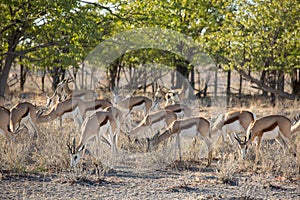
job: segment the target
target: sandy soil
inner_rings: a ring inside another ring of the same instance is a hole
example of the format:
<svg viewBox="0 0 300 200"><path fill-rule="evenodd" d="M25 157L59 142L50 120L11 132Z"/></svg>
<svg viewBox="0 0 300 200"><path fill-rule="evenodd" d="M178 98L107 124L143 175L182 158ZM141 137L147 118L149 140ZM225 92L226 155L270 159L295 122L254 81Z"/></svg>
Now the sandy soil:
<svg viewBox="0 0 300 200"><path fill-rule="evenodd" d="M279 177L244 172L227 179L222 176L217 172L215 167L207 168L199 163L177 163L160 170L125 170L119 169L111 171L101 178L92 174L75 179L71 172L52 173L18 174L7 172L2 172L0 184L0 193L1 199L300 199L300 181L299 176L289 179Z"/></svg>

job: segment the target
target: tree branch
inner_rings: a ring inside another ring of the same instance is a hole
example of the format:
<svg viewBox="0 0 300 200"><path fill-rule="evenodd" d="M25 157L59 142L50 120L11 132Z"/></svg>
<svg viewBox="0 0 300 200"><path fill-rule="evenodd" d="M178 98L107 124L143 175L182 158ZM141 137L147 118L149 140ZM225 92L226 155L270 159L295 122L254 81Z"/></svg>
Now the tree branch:
<svg viewBox="0 0 300 200"><path fill-rule="evenodd" d="M125 19L120 16L116 14L108 7L104 6L99 3L94 2L90 2L82 0L80 0L80 2L91 5L93 5L100 8L108 11L111 15L115 16L120 19L123 20Z"/></svg>
<svg viewBox="0 0 300 200"><path fill-rule="evenodd" d="M234 68L235 70L249 81L256 84L259 88L267 92L273 93L279 96L287 99L294 100L296 99L296 96L292 94L286 93L286 92L275 89L264 84L259 80L246 73L246 72L240 69L239 69L235 66Z"/></svg>
<svg viewBox="0 0 300 200"><path fill-rule="evenodd" d="M23 51L14 52L10 51L9 51L5 54L11 54L19 56L21 56L30 52L32 52L40 48L44 48L46 47L53 46L56 44L51 42L49 43L38 45L34 47L27 49Z"/></svg>

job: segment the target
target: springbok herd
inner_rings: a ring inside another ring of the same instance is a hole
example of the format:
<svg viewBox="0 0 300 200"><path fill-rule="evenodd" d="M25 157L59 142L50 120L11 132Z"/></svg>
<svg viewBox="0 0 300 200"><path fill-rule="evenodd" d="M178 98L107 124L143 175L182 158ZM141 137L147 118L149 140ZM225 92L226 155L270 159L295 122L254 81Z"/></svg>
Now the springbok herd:
<svg viewBox="0 0 300 200"><path fill-rule="evenodd" d="M69 118L73 119L81 133L78 146L74 140L72 145L68 144L72 167L78 163L87 143L91 138L96 137L111 147L112 155L118 153L117 137L122 133L133 137L144 134L146 130L155 135L147 139L148 143L147 151L152 151L156 149L161 142L171 137L175 136L181 160L181 137L198 137L202 139L208 150L208 167L211 163L212 159L212 152L215 142L215 138L219 138L220 136L224 139L227 135L232 143L236 140L241 152L242 159L245 158L249 145L255 140L257 141L256 156L256 163L259 159L261 142L265 140L275 139L282 147L289 147L293 153L295 157L299 157L292 139L292 134L300 131L300 122L292 125L291 120L282 115L271 115L256 119L256 115L250 111L246 110L238 110L229 112L219 115L213 123L202 117L192 117L192 110L185 104L179 102L186 102L188 93L186 89L165 91L165 88L159 87L153 100L145 96L132 96L122 97L113 93L113 102L106 100L96 98L95 92L88 90L71 90L68 85L73 80L69 78L61 82L52 96L48 97L47 104L43 108L38 110L35 106L28 102L20 102L9 110L4 107L0 106L0 133L13 145L15 141L15 136L20 129L25 126L31 134L38 134L37 124L44 123L59 119L61 126L64 119ZM144 117L137 126L132 127L131 118L131 112L141 111Z"/></svg>

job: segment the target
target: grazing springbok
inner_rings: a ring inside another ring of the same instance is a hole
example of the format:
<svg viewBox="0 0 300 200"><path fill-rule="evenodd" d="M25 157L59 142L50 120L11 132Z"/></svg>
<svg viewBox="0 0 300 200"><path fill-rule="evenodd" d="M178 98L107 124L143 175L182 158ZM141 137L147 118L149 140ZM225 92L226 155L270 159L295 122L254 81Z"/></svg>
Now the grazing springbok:
<svg viewBox="0 0 300 200"><path fill-rule="evenodd" d="M137 96L121 97L113 93L113 105L119 108L124 112L126 112L125 117L128 118L129 124L129 129L131 129L131 115L132 111L137 111L142 110L143 112L144 117L147 115L152 107L152 101L150 98L143 96Z"/></svg>
<svg viewBox="0 0 300 200"><path fill-rule="evenodd" d="M164 86L158 86L154 96L154 102L158 104L160 102L164 99L165 99L167 93L170 89Z"/></svg>
<svg viewBox="0 0 300 200"><path fill-rule="evenodd" d="M152 101L150 98L143 96L135 96L125 97L121 97L115 94L113 94L113 102L115 106L119 107L123 110L126 111L126 115L124 116L128 116L133 110L143 110L144 117L149 113L150 109L152 106Z"/></svg>
<svg viewBox="0 0 300 200"><path fill-rule="evenodd" d="M177 104L168 105L164 107L165 110L169 110L174 112L177 116L178 119L182 119L184 117L191 117L192 113L192 111L187 105L183 104L179 104L175 103Z"/></svg>
<svg viewBox="0 0 300 200"><path fill-rule="evenodd" d="M7 109L1 106L0 107L0 120L1 118L0 125L0 133L9 141L14 141L15 139L13 135L10 130L9 125L10 127L10 111Z"/></svg>
<svg viewBox="0 0 300 200"><path fill-rule="evenodd" d="M46 107L53 107L57 102L61 102L67 99L72 98L79 98L83 100L93 100L97 98L97 94L92 90L83 89L77 90L71 90L68 85L68 83L73 82L74 82L73 78L69 78L62 80L57 86L57 87L54 93L51 97L47 97L47 100Z"/></svg>
<svg viewBox="0 0 300 200"><path fill-rule="evenodd" d="M15 106L11 108L10 113L10 130L14 133L15 133L23 126L27 127L27 128L31 134L36 135L34 134L38 134L38 131L36 126L37 120L36 111L36 107L30 103L28 102L22 102L15 105Z"/></svg>
<svg viewBox="0 0 300 200"><path fill-rule="evenodd" d="M90 139L97 136L104 140L107 144L111 146L112 154L112 156L114 156L116 152L116 130L118 125L117 124L115 117L114 117L112 112L106 111L97 111L91 115L86 118L82 125L81 129L81 133L79 145L75 148L75 140L73 140L73 145L68 145L69 151L71 155L71 164L70 162L71 167L73 167L77 165L79 161L85 147Z"/></svg>
<svg viewBox="0 0 300 200"><path fill-rule="evenodd" d="M95 99L97 100L82 101L82 102L79 107L82 117L83 115L83 120L88 116L92 114L93 112L103 110L109 107L113 106L113 105L110 101L102 99Z"/></svg>
<svg viewBox="0 0 300 200"><path fill-rule="evenodd" d="M181 161L181 146L180 137L198 137L203 140L208 150L208 161L207 165L208 167L211 163L212 159L212 153L214 142L215 135L213 138L210 131L210 122L204 118L202 117L193 117L195 118L182 119L178 119L173 122L164 132L160 134L156 134L154 137L149 140L148 149L150 151L154 150L161 142L174 135L176 136L176 141L179 151L179 155Z"/></svg>
<svg viewBox="0 0 300 200"><path fill-rule="evenodd" d="M242 158L244 159L247 152L248 146L257 138L256 156L255 160L257 164L260 156L260 148L262 140L266 140L275 139L284 149L284 146L290 147L293 152L295 157L297 154L292 139L291 121L287 117L280 115L269 115L271 116L266 116L259 119L253 121L249 126L247 130L247 135L243 141L237 136L235 137L239 144L241 149Z"/></svg>
<svg viewBox="0 0 300 200"><path fill-rule="evenodd" d="M43 115L42 111L37 114L37 123L46 123L54 120L58 118L60 121L60 125L62 128L62 122L63 120L68 118L74 120L77 125L78 129L81 126L83 118L81 112L80 114L79 104L82 104L82 100L78 98L74 98L72 99L68 99L64 101L58 103L52 107L49 113Z"/></svg>
<svg viewBox="0 0 300 200"><path fill-rule="evenodd" d="M153 133L158 130L161 130L165 128L169 127L170 124L177 119L177 118L176 114L172 111L168 110L163 110L153 113L149 114L141 121L139 125L131 130L129 134L131 135L129 136L136 136L140 134L146 130L147 129L149 130L150 128L151 133Z"/></svg>
<svg viewBox="0 0 300 200"><path fill-rule="evenodd" d="M170 89L166 87L164 87L158 86L154 99L155 103L158 103L159 100L163 98L164 98L165 102L165 106L169 105L169 101L170 102L172 103L170 104L183 103L188 99L189 95L189 88L185 86L187 84L183 84L183 87L179 89Z"/></svg>
<svg viewBox="0 0 300 200"><path fill-rule="evenodd" d="M225 137L228 135L231 142L232 144L234 140L234 135L238 133L242 133L245 137L247 129L252 121L256 119L256 115L250 111L244 110L238 110L236 111L231 111L224 114L219 115L215 122L213 124L212 130L213 132L220 131L222 132L223 140L224 142Z"/></svg>

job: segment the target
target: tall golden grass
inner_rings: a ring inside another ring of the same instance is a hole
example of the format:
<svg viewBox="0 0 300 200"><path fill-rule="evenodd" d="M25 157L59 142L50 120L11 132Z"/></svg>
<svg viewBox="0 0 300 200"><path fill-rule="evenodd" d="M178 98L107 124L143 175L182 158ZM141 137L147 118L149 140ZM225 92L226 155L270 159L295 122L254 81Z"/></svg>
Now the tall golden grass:
<svg viewBox="0 0 300 200"><path fill-rule="evenodd" d="M79 134L72 120L64 123L62 129L55 121L38 125L39 131L38 138L34 138L24 129L17 135L15 143L10 144L2 137L0 137L0 166L1 170L17 172L62 172L69 169L69 163L70 159L66 145L72 137L76 137L79 143ZM226 181L233 179L237 173L255 172L265 174L270 174L287 177L288 179L297 176L298 170L296 159L288 150L284 153L283 149L275 142L270 142L266 141L262 143L261 154L262 155L261 164L257 166L254 162L255 148L255 144L251 147L246 160L241 160L238 148L236 144L232 144L227 140L224 145L220 139L215 148L213 156L215 158L213 162L212 168L219 172L221 179ZM272 114L281 114L285 115L291 119L299 113L299 102L287 101L281 103L274 107L266 106L260 102L251 102L249 107L242 108L251 110L256 114L258 118L264 116ZM183 162L188 161L200 161L206 164L207 151L202 141L198 140L188 140L184 141L183 154ZM171 140L164 144L169 146L165 149L163 148L156 152L149 154L144 154L144 156L148 156L145 161L148 167L160 163L163 167L166 163L175 160L165 159L175 155L174 140ZM96 167L95 162L98 162L98 166L110 160L111 158L109 147L98 149L100 143L95 143L91 142L91 144L95 144L92 155L100 155L100 158L93 158L87 153L86 158L81 160L87 169ZM129 157L126 157L127 150L125 150L118 159L119 164L129 162ZM300 152L300 133L298 133L292 136L299 152ZM212 107L200 114L209 118ZM122 138L123 143L129 142ZM88 159L94 159L92 162ZM205 111L205 108L200 109Z"/></svg>

